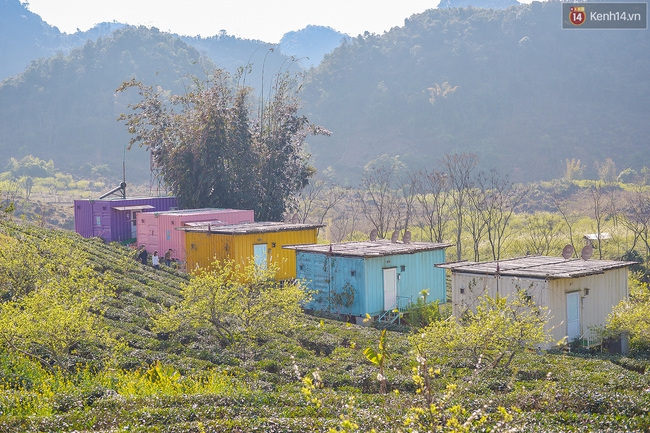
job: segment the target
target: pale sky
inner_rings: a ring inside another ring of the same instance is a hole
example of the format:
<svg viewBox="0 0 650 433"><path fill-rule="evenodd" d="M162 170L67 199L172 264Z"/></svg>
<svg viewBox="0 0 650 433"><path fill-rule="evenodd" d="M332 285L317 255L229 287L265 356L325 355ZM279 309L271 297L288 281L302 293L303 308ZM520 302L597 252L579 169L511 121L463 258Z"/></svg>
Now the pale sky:
<svg viewBox="0 0 650 433"><path fill-rule="evenodd" d="M162 31L168 31L182 35L207 37L215 35L223 29L230 35L273 43L277 43L286 32L302 29L310 24L328 26L340 32L355 36L366 31L379 34L395 26L403 26L405 18L437 6L439 0L245 0L45 0L28 0L29 10L41 16L44 21L66 33L73 33L78 29L85 31L98 23L115 21L127 24L153 26Z"/></svg>

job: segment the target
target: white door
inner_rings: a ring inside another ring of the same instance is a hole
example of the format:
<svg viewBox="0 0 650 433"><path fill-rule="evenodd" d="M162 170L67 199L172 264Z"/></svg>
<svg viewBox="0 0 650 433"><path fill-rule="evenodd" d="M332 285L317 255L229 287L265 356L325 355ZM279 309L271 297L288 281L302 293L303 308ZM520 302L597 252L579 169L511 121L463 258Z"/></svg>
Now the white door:
<svg viewBox="0 0 650 433"><path fill-rule="evenodd" d="M137 238L137 214L139 214L135 211L132 212L131 223L131 238Z"/></svg>
<svg viewBox="0 0 650 433"><path fill-rule="evenodd" d="M580 292L567 293L567 333L569 341L572 341L580 337Z"/></svg>
<svg viewBox="0 0 650 433"><path fill-rule="evenodd" d="M260 268L267 268L267 244L259 244L254 246L254 258L256 266Z"/></svg>
<svg viewBox="0 0 650 433"><path fill-rule="evenodd" d="M389 269L384 269L383 272L384 296L384 310L387 310L395 308L397 299L396 293L397 283L397 268L391 268Z"/></svg>

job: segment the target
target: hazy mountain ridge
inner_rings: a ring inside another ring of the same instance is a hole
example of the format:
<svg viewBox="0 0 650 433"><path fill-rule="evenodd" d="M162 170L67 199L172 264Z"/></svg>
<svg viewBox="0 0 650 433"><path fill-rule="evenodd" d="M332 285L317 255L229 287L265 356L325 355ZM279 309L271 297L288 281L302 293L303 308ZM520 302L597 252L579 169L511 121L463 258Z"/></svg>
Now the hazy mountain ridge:
<svg viewBox="0 0 650 433"><path fill-rule="evenodd" d="M41 19L39 15L33 13L19 0L0 0L0 52L3 60L0 64L0 81L5 78L22 72L34 60L44 57L50 57L60 52L66 54L76 47L82 46L87 40L93 40L109 34L125 25L118 23L100 23L87 31L68 34L60 32L58 28L50 25Z"/></svg>
<svg viewBox="0 0 650 433"><path fill-rule="evenodd" d="M280 50L286 55L293 56L298 59L300 64L306 68L315 67L319 65L325 55L329 53L340 45L345 40L351 37L329 27L309 25L305 28L297 31L292 31L285 34L280 41L279 46Z"/></svg>
<svg viewBox="0 0 650 433"><path fill-rule="evenodd" d="M566 159L579 158L587 168L586 175L593 176L594 163L612 157L620 170L648 165L650 126L647 121L650 110L650 39L647 31L563 31L560 27L560 3L534 3L501 10L469 9L432 9L404 20L406 24L379 35L371 34L348 38L309 73L303 89L305 112L311 120L333 131L331 138L310 137L314 165L321 170L331 166L340 178L355 182L367 162L381 154L397 155L413 168L435 166L437 158L445 152L467 151L477 153L486 167L495 167L521 181L561 177ZM41 158L54 158L57 167L69 169L84 163L109 164L120 175L123 149L129 137L115 119L129 100L113 94L120 82L135 76L149 84L159 84L174 91L184 91L183 82L188 72L201 77L212 62L198 63L203 54L213 59L216 66L231 70L248 63L254 66L246 75L246 84L268 87L274 74L299 65L275 45L235 38L222 33L211 38L176 37L151 28L124 28L64 55L36 61L22 74L0 84L0 165L10 158L33 154ZM136 157L134 151L125 158L138 161L140 178L149 176L146 154ZM15 5L16 1L6 0L0 6Z"/></svg>
<svg viewBox="0 0 650 433"><path fill-rule="evenodd" d="M123 124L115 122L120 113L127 112L127 104L134 101L135 95L116 94L116 90L123 81L133 78L152 84L161 83L174 93L184 92L188 72L198 75L215 66L192 47L179 39L153 29L125 27L110 36L87 42L83 47L74 49L66 57L62 54L46 59L42 58L33 62L24 72L0 84L0 118L4 126L0 130L0 154L7 159L31 154L43 159L53 159L57 167L73 172L86 163L94 165L108 164L116 173L121 173L121 163L129 137ZM148 153L135 149L126 155L127 166L135 170L130 170L131 178L143 180L149 176Z"/></svg>

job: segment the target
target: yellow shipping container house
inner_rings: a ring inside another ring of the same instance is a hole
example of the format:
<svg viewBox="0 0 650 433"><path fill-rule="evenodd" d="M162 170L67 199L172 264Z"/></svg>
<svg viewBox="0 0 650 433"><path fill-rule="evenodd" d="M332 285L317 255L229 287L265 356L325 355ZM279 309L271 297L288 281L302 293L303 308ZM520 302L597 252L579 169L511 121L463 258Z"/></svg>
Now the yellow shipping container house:
<svg viewBox="0 0 650 433"><path fill-rule="evenodd" d="M292 279L296 277L296 264L295 251L281 248L287 245L310 244L317 244L318 229L324 225L318 224L298 224L278 222L254 222L231 225L190 227L184 228L186 232L186 250L187 270L191 272L198 268L207 268L216 260L230 259L245 266L252 257L258 265L266 265L273 264L278 266L278 273L276 279L281 280Z"/></svg>

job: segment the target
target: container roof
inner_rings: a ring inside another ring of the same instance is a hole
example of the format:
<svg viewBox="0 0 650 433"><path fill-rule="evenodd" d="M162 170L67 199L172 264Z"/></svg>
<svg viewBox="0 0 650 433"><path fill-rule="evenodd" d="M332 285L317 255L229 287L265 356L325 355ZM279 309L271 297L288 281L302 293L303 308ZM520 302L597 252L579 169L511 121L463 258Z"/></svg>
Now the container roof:
<svg viewBox="0 0 650 433"><path fill-rule="evenodd" d="M489 275L495 275L521 277L547 279L574 278L603 273L608 270L626 267L636 263L632 261L593 260L573 259L565 259L561 257L535 256L526 256L504 260L488 262L459 262L440 264L435 266L452 270L452 273L465 273Z"/></svg>
<svg viewBox="0 0 650 433"><path fill-rule="evenodd" d="M198 227L182 227L187 232L203 232L213 234L242 234L263 233L267 233L283 231L295 231L320 228L325 226L322 224L296 224L280 222L251 222L246 223L223 225L216 226L206 225Z"/></svg>
<svg viewBox="0 0 650 433"><path fill-rule="evenodd" d="M113 209L120 211L144 210L147 209L154 209L155 207L151 205L132 205L128 206L112 206L112 210Z"/></svg>
<svg viewBox="0 0 650 433"><path fill-rule="evenodd" d="M75 199L74 202L120 202L141 201L146 200L169 199L176 199L176 196L151 196L147 197L129 197L125 198L119 197L108 197L101 199L92 198L90 199Z"/></svg>
<svg viewBox="0 0 650 433"><path fill-rule="evenodd" d="M200 209L192 209L172 210L166 211L154 212L155 215L177 216L194 215L201 215L203 214L208 215L228 213L235 212L251 212L251 210L236 209L222 208L202 208Z"/></svg>
<svg viewBox="0 0 650 433"><path fill-rule="evenodd" d="M416 242L409 243L397 242L391 242L388 240L377 240L375 241L352 242L336 244L319 244L299 245L283 246L283 248L293 249L297 251L309 252L344 257L362 257L367 258L403 254L411 254L419 252L444 249L452 245L448 243L438 243Z"/></svg>

